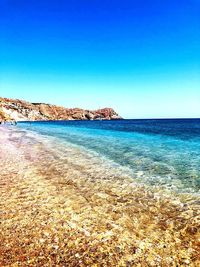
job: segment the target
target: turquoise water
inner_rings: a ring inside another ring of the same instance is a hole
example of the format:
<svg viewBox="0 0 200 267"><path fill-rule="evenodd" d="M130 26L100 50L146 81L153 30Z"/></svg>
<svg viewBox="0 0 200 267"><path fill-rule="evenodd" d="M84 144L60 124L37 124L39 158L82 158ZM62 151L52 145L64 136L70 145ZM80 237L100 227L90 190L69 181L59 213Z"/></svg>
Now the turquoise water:
<svg viewBox="0 0 200 267"><path fill-rule="evenodd" d="M48 138L53 136L62 144L66 143L75 145L88 150L88 151L97 153L99 157L110 160L114 169L115 164L127 168L136 182L143 183L152 186L158 186L178 192L195 193L199 193L200 187L200 119L182 120L130 120L108 121L68 121L46 122L35 122L30 124L29 122L19 123L18 127L38 133Z"/></svg>

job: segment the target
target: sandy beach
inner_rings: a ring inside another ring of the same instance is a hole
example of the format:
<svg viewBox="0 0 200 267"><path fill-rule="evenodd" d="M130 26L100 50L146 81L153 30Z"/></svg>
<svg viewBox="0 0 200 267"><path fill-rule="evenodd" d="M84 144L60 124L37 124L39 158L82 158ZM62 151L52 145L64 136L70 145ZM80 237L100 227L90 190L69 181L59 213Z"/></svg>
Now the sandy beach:
<svg viewBox="0 0 200 267"><path fill-rule="evenodd" d="M160 191L155 188L151 190L146 186L137 184L117 166L112 167L107 161L74 146L69 147L58 143L55 139L48 140L44 137L14 128L1 126L0 131L0 266L117 266L200 266L199 245L199 221L199 199L186 193L179 196Z"/></svg>

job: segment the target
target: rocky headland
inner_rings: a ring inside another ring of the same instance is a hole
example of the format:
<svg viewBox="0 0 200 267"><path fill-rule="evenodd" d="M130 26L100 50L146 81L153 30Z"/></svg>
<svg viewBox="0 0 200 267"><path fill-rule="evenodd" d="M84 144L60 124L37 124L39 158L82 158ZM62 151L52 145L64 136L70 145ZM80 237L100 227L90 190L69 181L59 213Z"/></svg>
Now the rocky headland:
<svg viewBox="0 0 200 267"><path fill-rule="evenodd" d="M0 122L5 121L30 121L53 120L109 120L122 119L112 108L106 108L95 110L86 110L78 108L67 108L55 105L48 104L42 103L32 103L25 101L17 99L13 99L5 98L0 97Z"/></svg>

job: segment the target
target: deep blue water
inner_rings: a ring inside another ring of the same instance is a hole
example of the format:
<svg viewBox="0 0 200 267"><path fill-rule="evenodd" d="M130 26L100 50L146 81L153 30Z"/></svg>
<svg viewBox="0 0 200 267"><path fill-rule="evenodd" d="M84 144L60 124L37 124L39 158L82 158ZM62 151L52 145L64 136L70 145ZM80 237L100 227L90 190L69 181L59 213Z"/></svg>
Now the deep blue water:
<svg viewBox="0 0 200 267"><path fill-rule="evenodd" d="M35 131L40 134L47 136L53 136L62 142L63 141L77 145L98 153L98 154L122 166L129 168L132 172L136 180L153 186L158 185L169 188L176 191L185 192L198 192L200 188L200 119L161 119L157 120L128 120L106 121L71 121L37 122L31 122L19 123L18 126L29 130Z"/></svg>

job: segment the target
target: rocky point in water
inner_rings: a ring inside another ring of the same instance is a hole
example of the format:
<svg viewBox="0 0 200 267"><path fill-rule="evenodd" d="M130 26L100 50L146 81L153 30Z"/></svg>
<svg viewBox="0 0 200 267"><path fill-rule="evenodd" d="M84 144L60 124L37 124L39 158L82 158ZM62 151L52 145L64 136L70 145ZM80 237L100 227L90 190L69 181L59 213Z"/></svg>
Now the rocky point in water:
<svg viewBox="0 0 200 267"><path fill-rule="evenodd" d="M95 110L86 110L78 108L67 108L59 106L49 104L41 103L32 103L25 101L17 99L1 98L0 96L0 122L5 121L13 121L11 120L20 121L30 121L53 120L106 120L123 119L111 108L106 108Z"/></svg>

